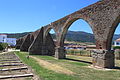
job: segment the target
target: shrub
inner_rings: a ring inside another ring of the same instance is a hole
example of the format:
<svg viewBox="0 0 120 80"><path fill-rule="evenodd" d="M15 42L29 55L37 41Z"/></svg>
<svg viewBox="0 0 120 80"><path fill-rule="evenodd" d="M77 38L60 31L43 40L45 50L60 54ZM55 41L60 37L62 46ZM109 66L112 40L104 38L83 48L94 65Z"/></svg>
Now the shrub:
<svg viewBox="0 0 120 80"><path fill-rule="evenodd" d="M120 49L120 46L114 46L113 49Z"/></svg>
<svg viewBox="0 0 120 80"><path fill-rule="evenodd" d="M4 50L3 49L2 45L1 44L0 42L0 51Z"/></svg>
<svg viewBox="0 0 120 80"><path fill-rule="evenodd" d="M6 43L0 43L0 51L1 51L8 47L8 44Z"/></svg>

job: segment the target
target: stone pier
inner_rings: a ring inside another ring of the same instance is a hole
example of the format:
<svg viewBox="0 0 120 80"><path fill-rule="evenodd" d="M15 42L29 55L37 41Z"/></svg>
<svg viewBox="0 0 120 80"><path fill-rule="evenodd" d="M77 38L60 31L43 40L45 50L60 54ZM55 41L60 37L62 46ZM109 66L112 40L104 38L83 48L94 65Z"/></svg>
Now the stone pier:
<svg viewBox="0 0 120 80"><path fill-rule="evenodd" d="M114 57L114 51L113 50L107 51L109 50L94 50L96 51L92 51L95 53L91 56L93 57L92 63L93 61L93 66L95 67L108 68L114 68L115 64Z"/></svg>
<svg viewBox="0 0 120 80"><path fill-rule="evenodd" d="M104 68L113 68L114 66L114 51L110 50L111 49L112 41L113 36L115 31L117 27L120 22L120 0L101 0L97 2L84 8L79 10L64 17L60 19L50 23L50 24L43 26L42 27L42 28L30 34L32 34L34 38L34 39L31 43L28 49L28 47L28 45L27 45L24 46L25 50L29 52L30 54L43 55L45 54L50 55L54 55L55 53L55 58L60 59L62 59L66 57L66 53L63 46L64 46L64 43L67 32L69 28L75 21L79 19L83 19L85 21L89 24L94 36L96 44L96 49L99 49L93 52L95 52L93 55L93 65L96 66ZM25 44L29 44L28 43L28 39L27 41L24 40L25 38L23 37L21 41L20 39L17 43L17 48L19 48L24 41L25 41ZM52 28L55 32L56 39L54 45L54 41L52 38L49 33ZM102 50L103 48L105 50ZM80 26L83 27L85 26ZM99 50L100 48L101 50Z"/></svg>
<svg viewBox="0 0 120 80"><path fill-rule="evenodd" d="M55 58L59 59L63 59L66 58L66 53L64 49L64 47L56 47L55 50Z"/></svg>

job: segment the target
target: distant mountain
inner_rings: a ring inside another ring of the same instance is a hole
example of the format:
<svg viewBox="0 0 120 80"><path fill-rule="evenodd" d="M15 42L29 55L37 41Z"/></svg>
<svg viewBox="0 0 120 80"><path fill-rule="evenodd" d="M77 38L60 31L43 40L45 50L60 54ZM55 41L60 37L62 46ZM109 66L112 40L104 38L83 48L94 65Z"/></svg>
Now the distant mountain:
<svg viewBox="0 0 120 80"><path fill-rule="evenodd" d="M17 39L26 35L32 32L25 32L23 33L5 33L3 34L7 34L8 38L17 38Z"/></svg>
<svg viewBox="0 0 120 80"><path fill-rule="evenodd" d="M95 42L95 40L93 34L81 31L68 31L66 37L67 42L68 41L72 41L83 42Z"/></svg>
<svg viewBox="0 0 120 80"><path fill-rule="evenodd" d="M71 41L85 42L93 42L94 43L95 42L94 35L93 34L81 31L68 31L67 35L66 36L66 40ZM113 37L112 41L114 41L119 38L120 38L120 34L115 34Z"/></svg>
<svg viewBox="0 0 120 80"><path fill-rule="evenodd" d="M83 42L93 42L94 44L95 40L93 34L81 31L68 31L66 37L67 42L68 41L72 41ZM7 32L8 37L13 38L17 38L17 39L26 35L32 32L23 32L25 33L20 33L8 34ZM120 38L120 34L115 34L113 37L113 41L119 38ZM55 38L55 34L52 34L52 37Z"/></svg>
<svg viewBox="0 0 120 80"><path fill-rule="evenodd" d="M115 34L113 37L113 41L119 38L120 38L120 34Z"/></svg>

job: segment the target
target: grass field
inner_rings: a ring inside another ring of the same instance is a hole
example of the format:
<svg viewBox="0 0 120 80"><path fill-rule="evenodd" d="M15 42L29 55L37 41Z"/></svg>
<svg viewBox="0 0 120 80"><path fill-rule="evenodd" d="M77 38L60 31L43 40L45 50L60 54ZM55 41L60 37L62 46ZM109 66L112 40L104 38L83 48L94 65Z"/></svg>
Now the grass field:
<svg viewBox="0 0 120 80"><path fill-rule="evenodd" d="M91 65L91 57L76 56L72 55L68 55L67 58L68 59L64 59L60 60L54 59L54 57L48 56L42 56L34 55L29 57L31 58L27 59L26 56L29 54L26 52L16 52L16 53L22 60L24 62L33 68L33 69L38 76L43 80L119 80L120 78L120 69L106 70L99 70L87 67ZM120 66L120 62L118 59L116 62L117 67L118 66ZM67 74L68 71L74 72L71 74ZM64 71L60 71L60 69L64 70ZM63 72L67 72L66 73L65 73ZM50 67L51 66L53 67Z"/></svg>
<svg viewBox="0 0 120 80"><path fill-rule="evenodd" d="M85 50L75 49L67 49L66 52L66 54L71 55L86 56L90 57L92 54L93 53L89 50Z"/></svg>

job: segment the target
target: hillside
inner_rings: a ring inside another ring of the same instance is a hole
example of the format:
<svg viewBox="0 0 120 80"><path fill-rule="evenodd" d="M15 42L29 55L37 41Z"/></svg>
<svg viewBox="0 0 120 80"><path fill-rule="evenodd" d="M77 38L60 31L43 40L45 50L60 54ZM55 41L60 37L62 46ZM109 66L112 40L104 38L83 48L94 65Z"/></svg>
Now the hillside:
<svg viewBox="0 0 120 80"><path fill-rule="evenodd" d="M25 32L23 33L12 33L14 34L10 33L12 34L7 34L8 36L8 38L17 38L17 39L26 35L32 32Z"/></svg>
<svg viewBox="0 0 120 80"><path fill-rule="evenodd" d="M94 42L95 41L94 38L93 34L81 31L69 31L66 36L66 40L68 41L72 41L83 42Z"/></svg>
<svg viewBox="0 0 120 80"><path fill-rule="evenodd" d="M66 39L67 41L71 41L84 42L93 42L94 44L95 40L93 34L81 31L68 31L67 36L66 34ZM17 39L26 35L29 33L32 33L30 32L23 32L25 33L20 33L8 34L8 37L14 38L18 38ZM113 38L113 41L119 38L120 38L120 34L115 34ZM55 38L55 34L52 34L52 37Z"/></svg>
<svg viewBox="0 0 120 80"><path fill-rule="evenodd" d="M84 42L93 42L94 43L95 42L94 35L93 34L81 31L68 31L67 36L66 34L66 39L67 41L71 41ZM120 38L120 34L115 34L113 37L113 41L119 38ZM54 37L55 39L55 34Z"/></svg>

